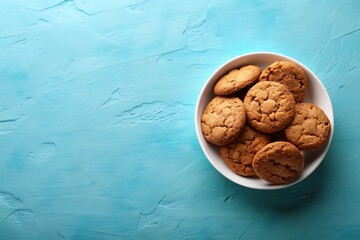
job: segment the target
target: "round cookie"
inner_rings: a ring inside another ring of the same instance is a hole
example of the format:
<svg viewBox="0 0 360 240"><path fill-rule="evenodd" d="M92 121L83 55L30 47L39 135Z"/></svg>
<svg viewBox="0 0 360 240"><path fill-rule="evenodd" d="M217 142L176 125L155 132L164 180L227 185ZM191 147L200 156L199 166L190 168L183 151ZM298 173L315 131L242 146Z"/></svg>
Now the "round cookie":
<svg viewBox="0 0 360 240"><path fill-rule="evenodd" d="M308 78L306 74L303 69L302 69L297 65L293 63L286 61L276 61L263 70L260 76L259 81L273 81L278 82L285 85L294 96L296 102L302 102L306 94L308 87Z"/></svg>
<svg viewBox="0 0 360 240"><path fill-rule="evenodd" d="M203 133L206 140L213 144L222 146L228 144L236 139L239 135L243 128L245 124L246 118L245 110L243 102L237 97L230 98L217 96L209 102L204 111L201 118L201 128Z"/></svg>
<svg viewBox="0 0 360 240"><path fill-rule="evenodd" d="M232 143L228 145L220 147L220 151L221 157L230 169L237 174L243 176L256 176L256 175L252 167L252 163L255 153L270 142L269 137L265 134L257 131L248 126L245 126L238 138Z"/></svg>
<svg viewBox="0 0 360 240"><path fill-rule="evenodd" d="M214 88L214 94L221 96L230 95L238 91L243 88L244 88L257 81L261 73L261 69L257 66L253 65L246 65L248 66L244 66L239 69L235 69L231 71L220 79L216 84Z"/></svg>
<svg viewBox="0 0 360 240"><path fill-rule="evenodd" d="M285 134L288 140L300 149L305 150L309 150L317 148L326 142L330 134L331 124L328 118L321 108L313 104L309 103L301 103L296 105L296 112L294 117L292 121L285 129Z"/></svg>
<svg viewBox="0 0 360 240"><path fill-rule="evenodd" d="M304 158L300 151L292 144L288 142L277 141L269 144L264 147L257 152L254 157L252 166L258 176L262 179L271 183L278 184L284 184L289 183L295 180L300 174L304 168Z"/></svg>
<svg viewBox="0 0 360 240"><path fill-rule="evenodd" d="M244 99L244 103L248 121L252 127L259 131L267 133L273 133L284 128L289 124L293 117L295 112L295 101L292 95L286 87L279 83L268 81L264 81L256 84L248 91Z"/></svg>

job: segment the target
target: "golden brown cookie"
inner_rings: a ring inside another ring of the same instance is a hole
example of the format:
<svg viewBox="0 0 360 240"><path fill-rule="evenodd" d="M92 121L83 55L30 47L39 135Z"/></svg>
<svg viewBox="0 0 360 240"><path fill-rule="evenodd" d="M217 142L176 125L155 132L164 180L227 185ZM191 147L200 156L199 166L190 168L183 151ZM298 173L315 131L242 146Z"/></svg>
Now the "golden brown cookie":
<svg viewBox="0 0 360 240"><path fill-rule="evenodd" d="M248 121L252 127L259 131L267 133L272 133L280 130L286 127L293 118L295 111L295 101L292 95L286 87L279 83L268 81L256 83L248 92L245 97L244 102Z"/></svg>
<svg viewBox="0 0 360 240"><path fill-rule="evenodd" d="M288 142L277 141L269 144L264 147L257 152L254 157L252 166L258 176L264 180L276 184L284 184L289 183L295 180L300 174L304 168L304 158L300 151L292 144Z"/></svg>
<svg viewBox="0 0 360 240"><path fill-rule="evenodd" d="M317 148L326 142L330 134L331 124L328 118L321 108L320 108L314 104L308 103L301 103L296 105L296 112L294 117L291 123L287 126L285 130L285 134L288 140L300 149L307 150L313 149Z"/></svg>
<svg viewBox="0 0 360 240"><path fill-rule="evenodd" d="M270 139L268 135L257 131L248 126L245 126L238 138L232 143L228 145L220 147L220 153L222 158L229 168L234 172L239 175L246 176L256 176L256 175L252 167L252 163L254 155L263 147L269 143L270 143Z"/></svg>
<svg viewBox="0 0 360 240"><path fill-rule="evenodd" d="M253 65L249 65L242 67L239 69L235 69L231 71L220 79L216 84L214 88L214 93L217 95L221 96L230 95L238 91L243 88L244 88L257 81L261 73L261 69L257 66Z"/></svg>
<svg viewBox="0 0 360 240"><path fill-rule="evenodd" d="M228 144L236 139L239 135L243 128L245 124L246 118L244 106L243 102L239 98L235 97L231 98L223 97L217 97L213 99L206 107L202 115L201 120L201 128L206 140L216 145L224 145Z"/></svg>
<svg viewBox="0 0 360 240"><path fill-rule="evenodd" d="M286 61L276 61L263 70L260 76L259 81L273 81L281 83L285 85L294 96L296 102L302 102L306 94L308 87L308 78L306 74L303 69L302 69L297 65L293 63Z"/></svg>

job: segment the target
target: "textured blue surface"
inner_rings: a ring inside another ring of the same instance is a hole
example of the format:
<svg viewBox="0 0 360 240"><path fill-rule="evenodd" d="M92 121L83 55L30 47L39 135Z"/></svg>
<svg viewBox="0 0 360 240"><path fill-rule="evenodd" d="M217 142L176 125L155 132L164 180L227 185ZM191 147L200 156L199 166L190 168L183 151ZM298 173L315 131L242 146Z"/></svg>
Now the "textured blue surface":
<svg viewBox="0 0 360 240"><path fill-rule="evenodd" d="M219 1L105 0L0 0L0 239L269 239L360 239L360 132L359 128L360 76L360 1L339 1ZM331 148L323 163L308 179L290 188L276 191L255 191L238 186L225 179L208 163L196 139L193 117L197 96L206 80L218 66L235 56L252 51L274 51L290 56L302 62L318 75L329 92L333 104L335 117L335 132Z"/></svg>

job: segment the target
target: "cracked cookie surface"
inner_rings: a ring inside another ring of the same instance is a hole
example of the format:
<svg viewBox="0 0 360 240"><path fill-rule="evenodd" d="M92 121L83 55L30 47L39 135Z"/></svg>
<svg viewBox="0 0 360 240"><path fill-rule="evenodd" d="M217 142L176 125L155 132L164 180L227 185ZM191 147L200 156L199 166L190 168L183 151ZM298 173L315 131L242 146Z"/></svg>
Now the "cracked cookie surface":
<svg viewBox="0 0 360 240"><path fill-rule="evenodd" d="M259 78L259 81L271 81L278 82L285 85L294 96L296 102L302 102L306 94L308 87L308 78L306 74L303 69L302 69L297 65L293 63L286 61L277 61L264 69Z"/></svg>
<svg viewBox="0 0 360 240"><path fill-rule="evenodd" d="M272 133L280 130L284 128L289 124L293 117L295 112L295 101L292 95L286 87L279 83L268 81L256 83L248 92L245 97L244 102L248 122L249 122L252 127L259 131L267 133Z"/></svg>
<svg viewBox="0 0 360 240"><path fill-rule="evenodd" d="M276 184L284 184L289 183L297 179L304 168L304 158L300 151L292 143L279 141L278 142L274 142L267 145L261 149L255 154L253 162L253 167L257 175L262 179L268 182Z"/></svg>
<svg viewBox="0 0 360 240"><path fill-rule="evenodd" d="M203 134L207 141L216 145L220 145L220 146L228 144L236 139L239 135L243 128L245 124L246 118L244 104L240 99L236 97L230 98L217 96L209 102L204 111L201 118L201 127Z"/></svg>
<svg viewBox="0 0 360 240"><path fill-rule="evenodd" d="M301 103L296 105L296 112L294 117L292 121L285 129L285 134L288 140L300 149L305 150L309 150L317 148L321 146L329 138L331 128L331 124L328 118L321 108L320 108L314 104L308 103Z"/></svg>
<svg viewBox="0 0 360 240"><path fill-rule="evenodd" d="M269 143L270 143L270 139L268 135L257 131L246 125L237 139L232 143L228 145L221 147L220 150L221 157L230 169L237 174L243 176L256 176L256 175L252 167L253 158L257 151Z"/></svg>
<svg viewBox="0 0 360 240"><path fill-rule="evenodd" d="M227 74L220 79L216 84L214 88L214 93L217 95L221 96L230 95L250 85L258 80L261 73L261 69L257 66L253 65L249 65L239 68L241 69L236 69L232 70Z"/></svg>

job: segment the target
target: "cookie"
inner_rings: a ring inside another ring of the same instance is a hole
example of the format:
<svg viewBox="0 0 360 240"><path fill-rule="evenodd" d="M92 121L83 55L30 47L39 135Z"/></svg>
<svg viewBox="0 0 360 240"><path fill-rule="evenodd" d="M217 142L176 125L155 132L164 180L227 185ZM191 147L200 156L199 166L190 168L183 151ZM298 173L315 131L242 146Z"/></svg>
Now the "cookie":
<svg viewBox="0 0 360 240"><path fill-rule="evenodd" d="M230 169L237 174L243 176L256 176L256 175L252 167L253 158L256 152L269 143L270 143L270 139L268 135L257 131L248 126L245 126L238 138L232 143L228 145L220 147L220 151L221 157Z"/></svg>
<svg viewBox="0 0 360 240"><path fill-rule="evenodd" d="M242 67L239 69L235 69L231 71L220 79L216 84L214 88L214 94L221 96L230 95L238 91L243 88L244 88L257 81L261 73L261 69L257 66L253 65L249 65Z"/></svg>
<svg viewBox="0 0 360 240"><path fill-rule="evenodd" d="M203 133L206 140L213 144L222 146L228 144L236 139L239 135L243 128L245 124L246 118L244 104L239 98L235 97L231 98L223 97L217 97L213 98L206 107L202 115L201 120L201 128Z"/></svg>
<svg viewBox="0 0 360 240"><path fill-rule="evenodd" d="M288 142L277 141L269 144L264 147L257 152L254 157L252 166L256 174L262 179L268 182L276 184L284 184L289 183L297 179L304 168L304 158L300 151L292 144Z"/></svg>
<svg viewBox="0 0 360 240"><path fill-rule="evenodd" d="M244 100L248 123L254 128L259 131L267 133L272 133L280 130L284 128L289 124L293 117L295 112L295 101L292 95L286 87L279 83L267 81L256 83L247 93Z"/></svg>
<svg viewBox="0 0 360 240"><path fill-rule="evenodd" d="M302 69L297 65L293 63L286 61L276 61L263 70L259 78L259 81L273 81L278 82L285 85L294 96L296 102L302 102L306 94L309 85L307 76L303 69Z"/></svg>
<svg viewBox="0 0 360 240"><path fill-rule="evenodd" d="M330 134L331 124L328 118L321 108L313 104L309 103L301 103L296 105L296 112L294 117L291 123L287 126L285 130L285 134L288 140L300 149L305 150L309 150L317 148L326 142Z"/></svg>

